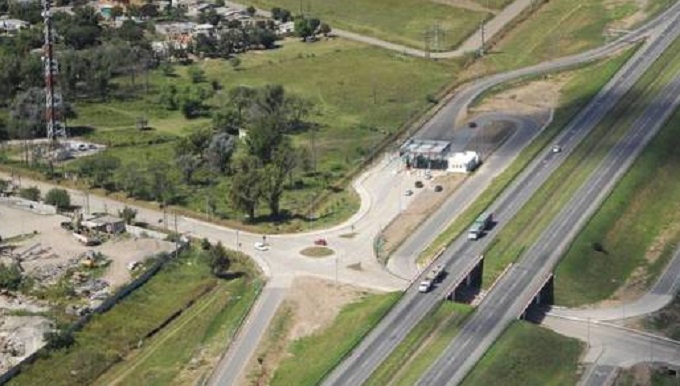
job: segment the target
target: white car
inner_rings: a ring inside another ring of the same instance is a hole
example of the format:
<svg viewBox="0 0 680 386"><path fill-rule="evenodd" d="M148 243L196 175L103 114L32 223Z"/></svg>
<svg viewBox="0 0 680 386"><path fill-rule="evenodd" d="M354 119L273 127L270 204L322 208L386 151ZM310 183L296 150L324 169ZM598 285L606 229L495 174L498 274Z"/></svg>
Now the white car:
<svg viewBox="0 0 680 386"><path fill-rule="evenodd" d="M407 196L411 196L413 195L413 191L411 189L407 189L404 191L404 195Z"/></svg>
<svg viewBox="0 0 680 386"><path fill-rule="evenodd" d="M557 153L561 152L562 149L561 148L559 145L555 145L552 147L552 151L553 153Z"/></svg>
<svg viewBox="0 0 680 386"><path fill-rule="evenodd" d="M255 242L254 244L254 248L259 251L267 251L270 249L269 245L266 244L262 242Z"/></svg>

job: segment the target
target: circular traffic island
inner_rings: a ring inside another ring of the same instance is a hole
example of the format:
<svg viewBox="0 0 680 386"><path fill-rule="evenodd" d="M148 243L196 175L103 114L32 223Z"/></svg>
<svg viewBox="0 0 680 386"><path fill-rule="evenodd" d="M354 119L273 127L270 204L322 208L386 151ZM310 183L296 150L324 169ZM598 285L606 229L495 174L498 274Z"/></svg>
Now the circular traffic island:
<svg viewBox="0 0 680 386"><path fill-rule="evenodd" d="M333 250L324 246L312 246L304 249L299 252L304 256L314 258L321 258L330 256L334 254Z"/></svg>

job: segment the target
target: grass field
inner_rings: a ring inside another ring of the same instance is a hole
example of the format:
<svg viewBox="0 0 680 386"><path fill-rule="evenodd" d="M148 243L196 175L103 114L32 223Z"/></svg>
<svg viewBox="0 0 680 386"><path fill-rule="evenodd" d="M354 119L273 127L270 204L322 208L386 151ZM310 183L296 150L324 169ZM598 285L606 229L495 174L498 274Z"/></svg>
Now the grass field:
<svg viewBox="0 0 680 386"><path fill-rule="evenodd" d="M605 156L610 149L648 105L658 90L680 71L680 62L673 64L674 59L680 51L680 41L677 41L649 70L622 99L619 103L573 152L502 230L485 253L484 286L490 286L507 265L517 259L525 249L530 247L557 214ZM615 278L611 274L617 270L612 267L624 263L613 257L595 272L593 277L599 282ZM579 261L574 267L574 274L579 280L583 280L583 266L586 261L591 261L594 255L584 255L586 248L592 248L589 241L575 254L579 256ZM602 295L600 291L595 291L593 287L584 287L581 281L569 288L596 297ZM632 245L642 245L639 240L630 240L630 235L624 233L619 237L631 241ZM654 199L662 209L666 206L666 201ZM630 219L639 226L639 213ZM619 213L626 204L615 198L620 204ZM642 175L651 174L647 168ZM657 220L652 216L649 221Z"/></svg>
<svg viewBox="0 0 680 386"><path fill-rule="evenodd" d="M478 28L480 21L490 18L491 14L484 12L477 12L428 0L384 0L374 1L348 0L340 2L332 0L305 0L301 2L296 0L254 0L250 3L264 9L270 9L275 6L283 7L297 14L302 6L302 11L329 23L332 28L344 29L400 44L422 49L424 46L423 35L438 23L443 32L440 50L444 51L452 49ZM502 1L495 0L493 5L499 5Z"/></svg>
<svg viewBox="0 0 680 386"><path fill-rule="evenodd" d="M473 309L466 305L446 301L441 303L438 307L423 319L404 339L390 355L376 370L366 382L365 386L400 385L412 385L440 355L453 337L457 334L459 328Z"/></svg>
<svg viewBox="0 0 680 386"><path fill-rule="evenodd" d="M297 385L301 386L318 384L328 372L332 370L363 338L380 320L384 315L399 298L402 293L391 293L379 295L367 295L358 301L344 307L332 325L313 335L293 342L289 349L290 356L283 360L274 374L271 385Z"/></svg>
<svg viewBox="0 0 680 386"><path fill-rule="evenodd" d="M680 112L676 112L658 135L650 143L601 207L574 241L556 271L558 279L555 286L556 302L569 306L595 302L608 298L625 282L638 267L642 268L642 277L648 285L652 284L674 253L680 238L680 181L675 177L680 166L680 154L676 151L680 145ZM593 243L600 243L605 251L599 253L593 247ZM651 256L657 255L655 261L648 260L645 255L651 251Z"/></svg>
<svg viewBox="0 0 680 386"><path fill-rule="evenodd" d="M90 384L113 365L125 359L119 367L112 368L125 384L135 384L140 378L127 378L127 376L143 376L146 384L164 384L174 378L203 343L218 336L225 337L220 330L224 328L228 331L243 314L249 303L254 301L256 287L246 277L229 282L220 281L211 274L205 257L194 252L181 255L178 260L169 262L163 269L145 284L104 314L94 316L84 329L75 334L75 344L68 348L53 352L25 368L10 384L15 385L59 385ZM159 333L147 341L140 352L134 351L141 339L192 300L196 302L185 311L196 318L181 317L175 320ZM175 351L163 351L174 347Z"/></svg>
<svg viewBox="0 0 680 386"><path fill-rule="evenodd" d="M358 165L365 156L390 133L396 132L403 123L421 113L428 107L427 96L442 88L453 79L460 66L454 62L436 62L404 57L356 43L339 40L324 40L310 45L288 39L278 51L252 52L242 56L242 64L236 71L226 61L208 60L198 64L205 70L207 81L217 80L225 91L237 85L260 86L272 83L283 84L288 92L308 99L314 103L319 113L311 118L320 128L313 133L305 132L292 136L296 145L311 149L313 135L318 170L323 177L302 177L305 188L286 191L281 206L293 213L305 212L316 195L324 190L324 180L337 181ZM70 124L96 127L95 132L85 133L86 137L99 142L118 145L108 151L126 162L158 159L172 161L174 140L196 128L210 126L207 119L186 120L176 112L169 112L157 103L160 90L173 83L180 91L190 84L185 67L177 67L177 77L166 77L158 71L149 74L150 93L135 100L113 100L106 104L78 104L79 118ZM179 187L185 199L184 207L197 212L205 212L206 197L225 197L229 182L225 180L213 186ZM314 226L322 226L346 217L358 208L356 197L347 191L333 196L319 215L320 219ZM145 115L156 130L150 133L140 133L133 128L137 118ZM217 213L233 219L236 215L225 200L217 200ZM225 97L218 93L206 101L210 105L219 105ZM120 88L127 86L128 79L119 78ZM209 89L209 83L200 86Z"/></svg>
<svg viewBox="0 0 680 386"><path fill-rule="evenodd" d="M547 146L550 142L578 112L618 70L634 52L630 50L611 59L577 70L561 91L559 107L556 109L552 123L528 145L522 153L498 176L491 183L480 196L437 237L420 255L418 261L424 263L430 260L434 254L453 240L471 224L477 216L489 206L539 152Z"/></svg>
<svg viewBox="0 0 680 386"><path fill-rule="evenodd" d="M575 385L578 381L577 368L579 357L584 345L574 339L565 337L541 327L525 322L514 322L494 344L463 381L462 386L481 386L501 384L508 386L542 386Z"/></svg>

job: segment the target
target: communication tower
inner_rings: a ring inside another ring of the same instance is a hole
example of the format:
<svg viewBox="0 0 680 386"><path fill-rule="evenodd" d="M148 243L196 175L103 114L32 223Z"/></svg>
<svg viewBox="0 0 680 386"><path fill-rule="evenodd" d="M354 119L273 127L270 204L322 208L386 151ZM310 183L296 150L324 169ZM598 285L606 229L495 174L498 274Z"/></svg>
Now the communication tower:
<svg viewBox="0 0 680 386"><path fill-rule="evenodd" d="M44 42L42 62L44 67L45 87L45 113L47 132L47 137L54 145L61 138L66 138L66 132L65 126L62 121L62 105L63 101L61 92L59 91L57 79L58 71L58 64L54 56L54 34L53 21L51 11L52 0L43 0L44 34Z"/></svg>

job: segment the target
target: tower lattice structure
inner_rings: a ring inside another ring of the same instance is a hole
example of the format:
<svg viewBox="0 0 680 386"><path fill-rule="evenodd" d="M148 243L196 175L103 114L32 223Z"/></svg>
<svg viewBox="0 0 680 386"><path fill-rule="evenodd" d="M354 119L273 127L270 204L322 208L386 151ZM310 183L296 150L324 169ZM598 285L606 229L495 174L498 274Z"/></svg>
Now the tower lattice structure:
<svg viewBox="0 0 680 386"><path fill-rule="evenodd" d="M51 11L51 0L43 0L44 34L43 60L45 83L45 113L47 132L47 139L54 141L66 137L66 133L65 126L62 121L62 105L63 101L61 91L60 93L57 80L58 70L58 64L54 56L54 34L53 21Z"/></svg>

